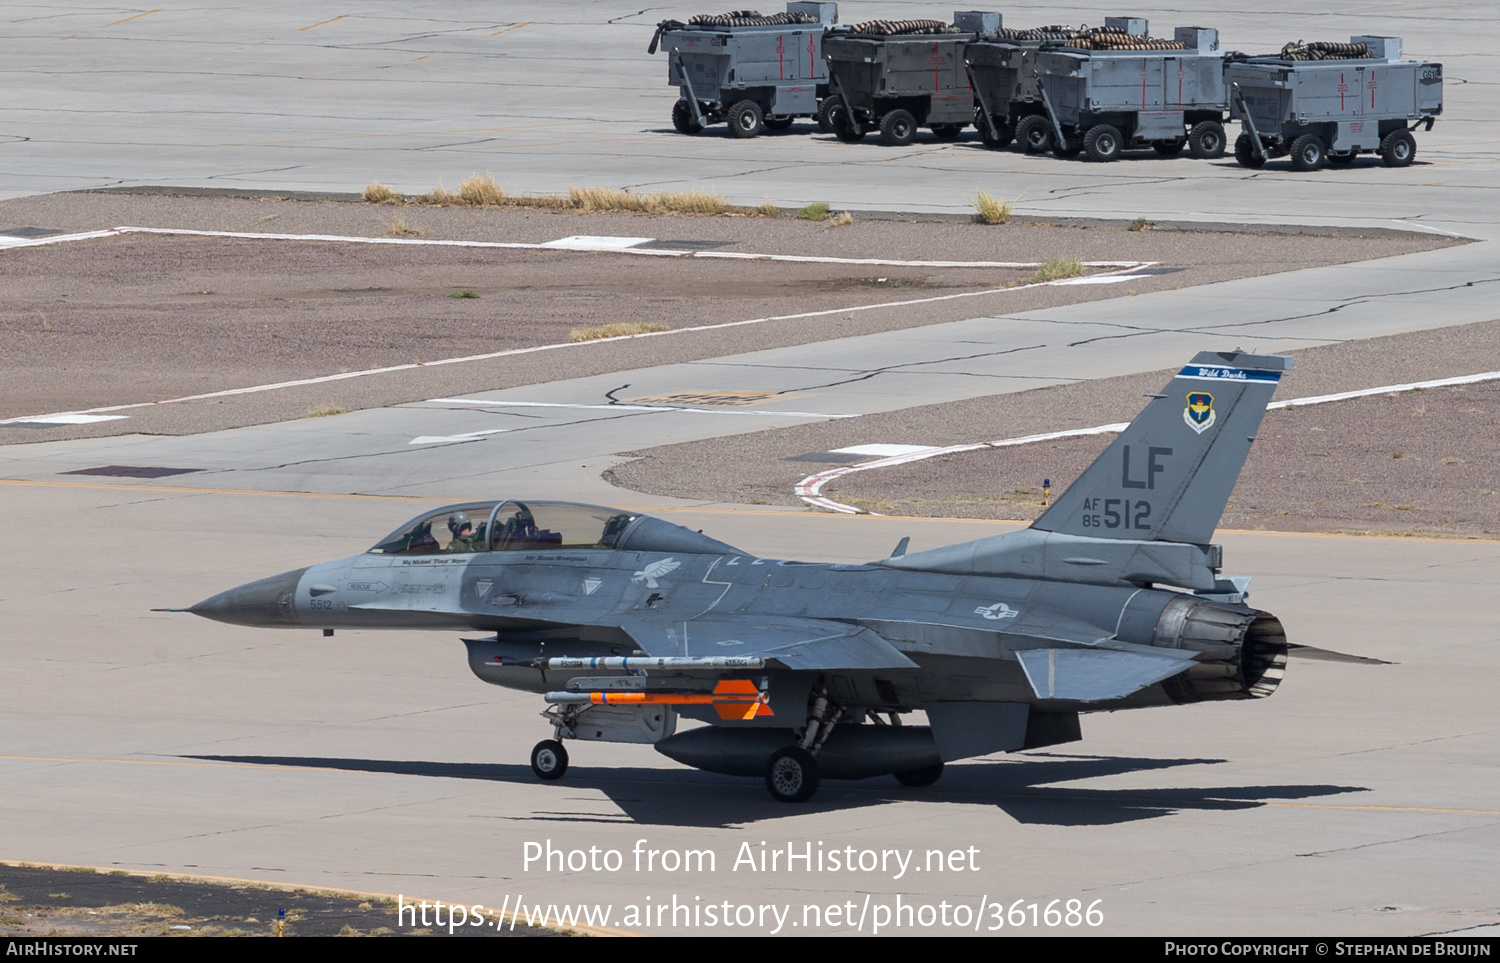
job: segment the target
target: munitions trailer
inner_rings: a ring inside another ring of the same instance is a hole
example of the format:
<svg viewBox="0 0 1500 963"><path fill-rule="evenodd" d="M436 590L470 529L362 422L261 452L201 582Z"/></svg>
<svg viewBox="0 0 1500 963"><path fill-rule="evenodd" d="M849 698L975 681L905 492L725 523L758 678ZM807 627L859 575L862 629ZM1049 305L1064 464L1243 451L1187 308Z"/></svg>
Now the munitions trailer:
<svg viewBox="0 0 1500 963"><path fill-rule="evenodd" d="M830 68L829 125L842 141L857 142L871 129L878 129L885 144L900 146L911 142L918 127L928 127L939 140L952 140L975 119L974 97L964 63L964 47L982 33L992 33L1000 29L1001 15L992 12L956 11L952 25L930 20L872 21L829 31L824 40L824 53Z"/></svg>
<svg viewBox="0 0 1500 963"><path fill-rule="evenodd" d="M1016 126L1031 114L1046 117L1035 69L1036 53L1044 44L1086 38L1090 32L1088 28L1055 25L1026 29L1003 28L965 46L965 61L977 104L975 122L987 147L998 149L1006 147L1014 140ZM1111 18L1110 23L1130 24L1140 34L1146 33L1146 20L1134 18Z"/></svg>
<svg viewBox="0 0 1500 963"><path fill-rule="evenodd" d="M1313 171L1325 163L1348 164L1360 153L1377 152L1386 166L1403 167L1411 163L1417 149L1412 132L1423 124L1428 131L1442 111L1443 66L1438 63L1401 60L1401 39L1390 37L1356 36L1347 44L1288 45L1281 56L1226 62L1225 78L1231 89L1232 118L1241 122L1242 131L1235 144L1235 159L1246 168L1260 168L1269 158L1289 154L1292 168L1299 171Z"/></svg>
<svg viewBox="0 0 1500 963"><path fill-rule="evenodd" d="M662 21L647 52L654 53L658 47L668 55L669 83L679 88L679 98L672 111L673 126L681 133L696 134L708 125L726 121L733 137L755 137L767 129L784 131L799 117L818 117L820 102L827 94L827 69L822 50L823 32L837 21L837 4L830 2L788 2L786 13L763 17L750 11L692 17L688 23Z"/></svg>
<svg viewBox="0 0 1500 963"><path fill-rule="evenodd" d="M1196 158L1222 157L1227 143L1223 125L1228 107L1217 29L1179 26L1173 41L1155 40L1140 36L1121 38L1118 32L1095 35L1096 49L1044 49L1037 54L1037 71L1047 118L1025 119L1016 133L1028 153L1052 148L1058 156L1074 156L1082 150L1091 161L1112 161L1126 148L1150 146L1163 156L1173 156L1187 146Z"/></svg>

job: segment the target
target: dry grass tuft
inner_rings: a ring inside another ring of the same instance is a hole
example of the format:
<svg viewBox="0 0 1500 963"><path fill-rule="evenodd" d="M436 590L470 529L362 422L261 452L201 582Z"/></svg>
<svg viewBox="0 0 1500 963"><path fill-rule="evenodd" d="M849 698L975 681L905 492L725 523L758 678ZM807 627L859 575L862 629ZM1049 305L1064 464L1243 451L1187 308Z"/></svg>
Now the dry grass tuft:
<svg viewBox="0 0 1500 963"><path fill-rule="evenodd" d="M449 191L440 183L437 187L425 194L415 198L416 203L437 206L452 206L462 204L463 200L460 195Z"/></svg>
<svg viewBox="0 0 1500 963"><path fill-rule="evenodd" d="M1084 267L1080 261L1072 259L1055 258L1042 263L1031 276L1027 278L1026 283L1036 284L1045 283L1081 276L1086 273Z"/></svg>
<svg viewBox="0 0 1500 963"><path fill-rule="evenodd" d="M572 330L568 341L575 343L611 338L632 336L669 330L668 325L648 322L622 322Z"/></svg>
<svg viewBox="0 0 1500 963"><path fill-rule="evenodd" d="M458 289L446 296L453 299L479 299L480 295L472 289Z"/></svg>
<svg viewBox="0 0 1500 963"><path fill-rule="evenodd" d="M590 188L570 187L568 198L571 208L586 213L617 211L651 214L704 215L733 213L734 209L722 195L692 190L681 192L661 192L637 194L611 188L597 187Z"/></svg>
<svg viewBox="0 0 1500 963"><path fill-rule="evenodd" d="M331 406L326 406L310 410L303 418L316 418L332 416L347 413L347 409L341 407Z"/></svg>
<svg viewBox="0 0 1500 963"><path fill-rule="evenodd" d="M507 201L506 192L500 187L489 173L481 174L475 173L460 184L458 195L463 203L471 206L484 207L503 206Z"/></svg>
<svg viewBox="0 0 1500 963"><path fill-rule="evenodd" d="M756 209L756 213L760 216L772 218L778 218L783 216L783 212L778 206L771 202L765 202Z"/></svg>
<svg viewBox="0 0 1500 963"><path fill-rule="evenodd" d="M414 226L410 225L402 218L398 216L393 219L387 230L387 236L396 237L417 237L422 235L422 231Z"/></svg>
<svg viewBox="0 0 1500 963"><path fill-rule="evenodd" d="M362 200L367 203L382 204L396 204L405 202L405 195L377 181L372 181L364 189L362 193Z"/></svg>
<svg viewBox="0 0 1500 963"><path fill-rule="evenodd" d="M979 191L976 196L974 205L978 213L977 218L981 223L994 225L1007 223L1011 215L1016 202L995 197L984 191Z"/></svg>
<svg viewBox="0 0 1500 963"><path fill-rule="evenodd" d="M851 212L846 211L831 217L825 223L825 228L839 227L848 226L854 223L854 218Z"/></svg>
<svg viewBox="0 0 1500 963"><path fill-rule="evenodd" d="M1133 232L1138 232L1150 229L1152 225L1147 220L1144 216L1139 216L1127 225L1127 230Z"/></svg>

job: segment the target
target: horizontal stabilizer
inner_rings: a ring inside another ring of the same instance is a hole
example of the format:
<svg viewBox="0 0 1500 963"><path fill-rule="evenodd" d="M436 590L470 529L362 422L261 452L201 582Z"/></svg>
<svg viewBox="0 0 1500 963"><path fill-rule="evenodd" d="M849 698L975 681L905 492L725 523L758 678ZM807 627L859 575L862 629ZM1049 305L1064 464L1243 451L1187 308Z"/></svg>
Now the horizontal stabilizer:
<svg viewBox="0 0 1500 963"><path fill-rule="evenodd" d="M872 630L837 621L789 617L743 616L729 617L718 615L683 622L641 618L628 620L621 626L650 657L751 656L772 659L791 669L821 670L830 669L888 669L913 668L917 665Z"/></svg>
<svg viewBox="0 0 1500 963"><path fill-rule="evenodd" d="M1189 654L1160 655L1108 650L1050 648L1025 650L1017 653L1030 685L1038 698L1083 702L1096 702L1121 698L1188 669L1194 662Z"/></svg>
<svg viewBox="0 0 1500 963"><path fill-rule="evenodd" d="M1337 652L1332 650L1292 643L1287 643L1287 653L1289 657L1305 659L1312 661L1321 661L1341 663L1375 665L1390 665L1395 663L1370 657L1366 657Z"/></svg>

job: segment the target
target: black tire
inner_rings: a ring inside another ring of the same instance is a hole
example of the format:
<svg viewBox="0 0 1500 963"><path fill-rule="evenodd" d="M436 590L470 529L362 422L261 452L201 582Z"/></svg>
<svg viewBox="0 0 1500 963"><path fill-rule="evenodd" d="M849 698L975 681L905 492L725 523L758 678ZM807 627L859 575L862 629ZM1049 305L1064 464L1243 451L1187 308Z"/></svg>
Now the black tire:
<svg viewBox="0 0 1500 963"><path fill-rule="evenodd" d="M794 118L790 116L785 117L769 118L764 119L764 126L769 130L779 132L785 131L791 128L794 122Z"/></svg>
<svg viewBox="0 0 1500 963"><path fill-rule="evenodd" d="M1416 152L1416 143L1411 133L1405 130L1398 130L1390 133L1382 140L1379 150L1383 163L1389 167L1405 167L1411 164Z"/></svg>
<svg viewBox="0 0 1500 963"><path fill-rule="evenodd" d="M882 141L890 146L905 146L913 141L917 128L916 120L911 113L903 109L896 109L887 113L881 118L879 128Z"/></svg>
<svg viewBox="0 0 1500 963"><path fill-rule="evenodd" d="M993 130L980 119L979 124L982 140L986 147L993 149L1003 149L1010 145L1015 139L1015 132L1006 121L995 121Z"/></svg>
<svg viewBox="0 0 1500 963"><path fill-rule="evenodd" d="M1051 123L1046 117L1039 115L1030 115L1021 119L1016 126L1015 137L1027 154L1040 154L1051 150L1054 142L1054 133Z"/></svg>
<svg viewBox="0 0 1500 963"><path fill-rule="evenodd" d="M1052 151L1055 157L1066 159L1075 157L1080 154L1083 148L1082 140L1075 136L1069 136L1062 141L1053 144Z"/></svg>
<svg viewBox="0 0 1500 963"><path fill-rule="evenodd" d="M930 127L931 132L936 139L942 141L950 141L955 140L960 136L964 125L956 124L941 124Z"/></svg>
<svg viewBox="0 0 1500 963"><path fill-rule="evenodd" d="M1186 145L1186 141L1181 139L1163 142L1155 142L1152 146L1156 153L1163 157L1174 157L1180 154Z"/></svg>
<svg viewBox="0 0 1500 963"><path fill-rule="evenodd" d="M543 781L556 781L564 776L568 768L568 754L561 742L554 740L544 740L535 745L531 754L531 766L535 775Z"/></svg>
<svg viewBox="0 0 1500 963"><path fill-rule="evenodd" d="M1337 154L1329 154L1327 159L1330 166L1348 166L1353 164L1356 156L1353 151Z"/></svg>
<svg viewBox="0 0 1500 963"><path fill-rule="evenodd" d="M863 125L857 118L852 116L845 106L841 102L835 101L826 113L828 121L836 137L841 141L847 143L857 143L864 139L865 133Z"/></svg>
<svg viewBox="0 0 1500 963"><path fill-rule="evenodd" d="M703 129L694 116L690 104L685 100L680 100L675 103L672 113L672 119L674 127L679 133L693 135L700 133Z"/></svg>
<svg viewBox="0 0 1500 963"><path fill-rule="evenodd" d="M1189 132L1188 145L1193 157L1201 159L1215 159L1223 156L1226 149L1226 137L1223 125L1215 121L1203 121L1193 126Z"/></svg>
<svg viewBox="0 0 1500 963"><path fill-rule="evenodd" d="M834 128L828 117L829 111L836 102L836 98L828 97L819 102L815 118L821 133L834 133Z"/></svg>
<svg viewBox="0 0 1500 963"><path fill-rule="evenodd" d="M912 787L925 787L936 783L944 771L944 765L940 760L936 765L893 773L898 782L905 786Z"/></svg>
<svg viewBox="0 0 1500 963"><path fill-rule="evenodd" d="M1242 166L1249 169L1261 169L1267 160L1263 154L1257 154L1254 149L1254 144L1249 133L1242 133L1237 139L1235 146L1235 159Z"/></svg>
<svg viewBox="0 0 1500 963"><path fill-rule="evenodd" d="M1290 152L1292 168L1300 172L1312 172L1322 167L1326 160L1326 148L1322 139L1317 134L1303 134L1293 141Z"/></svg>
<svg viewBox="0 0 1500 963"><path fill-rule="evenodd" d="M750 100L743 100L734 104L729 110L727 119L731 134L738 138L753 138L763 133L765 128L763 111L758 104Z"/></svg>
<svg viewBox="0 0 1500 963"><path fill-rule="evenodd" d="M1083 149L1089 161L1108 162L1118 159L1122 150L1122 135L1115 126L1107 124L1101 124L1091 127L1086 133L1083 140Z"/></svg>
<svg viewBox="0 0 1500 963"><path fill-rule="evenodd" d="M773 798L780 802L797 803L808 801L816 792L820 779L818 763L809 753L797 746L790 746L777 750L768 761L765 779L767 788Z"/></svg>

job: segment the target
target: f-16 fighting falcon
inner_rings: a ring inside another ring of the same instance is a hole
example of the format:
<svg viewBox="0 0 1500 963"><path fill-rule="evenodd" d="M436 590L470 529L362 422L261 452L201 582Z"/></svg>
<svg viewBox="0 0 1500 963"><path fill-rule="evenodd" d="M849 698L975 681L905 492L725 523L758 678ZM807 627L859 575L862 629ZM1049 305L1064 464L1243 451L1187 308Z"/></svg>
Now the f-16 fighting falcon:
<svg viewBox="0 0 1500 963"><path fill-rule="evenodd" d="M1059 498L1028 529L937 549L857 564L818 564L757 557L697 532L637 513L569 502L504 500L455 505L415 518L359 556L302 568L225 591L185 610L208 618L241 625L292 628L429 628L483 635L465 639L471 671L488 683L541 695L553 735L532 749L531 768L544 781L565 776L569 740L646 743L678 762L719 773L762 778L775 799L795 803L812 798L821 779L856 779L891 774L909 787L933 784L950 761L1080 740L1080 713L1270 696L1283 676L1288 647L1280 621L1244 604L1245 579L1220 578L1221 552L1212 537L1288 357L1231 351L1199 353ZM925 711L928 725L902 725L904 714ZM679 731L679 719L709 724Z"/></svg>

